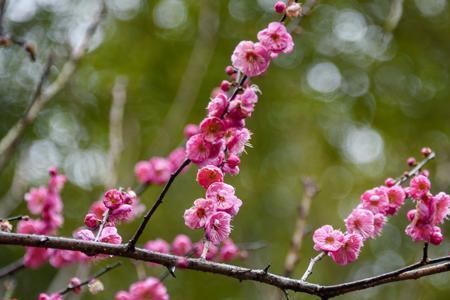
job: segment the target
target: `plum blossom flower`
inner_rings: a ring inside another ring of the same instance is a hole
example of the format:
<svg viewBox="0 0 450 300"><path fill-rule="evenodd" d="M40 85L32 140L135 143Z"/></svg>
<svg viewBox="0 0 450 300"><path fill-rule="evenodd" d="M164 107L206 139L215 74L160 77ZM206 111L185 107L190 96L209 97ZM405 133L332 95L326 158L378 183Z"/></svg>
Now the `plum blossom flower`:
<svg viewBox="0 0 450 300"><path fill-rule="evenodd" d="M171 252L176 255L183 256L187 255L192 249L192 243L190 239L187 235L182 234L178 234L180 235L177 235L172 243Z"/></svg>
<svg viewBox="0 0 450 300"><path fill-rule="evenodd" d="M288 53L292 51L294 47L294 44L291 36L288 32L285 26L280 22L271 22L267 28L259 32L257 35L259 42L271 52L271 56L272 58L276 57L279 53Z"/></svg>
<svg viewBox="0 0 450 300"><path fill-rule="evenodd" d="M110 189L112 190L108 190L104 195L103 199L103 203L105 206L106 207L110 209L114 209L120 206L124 201L123 197L122 192L116 189Z"/></svg>
<svg viewBox="0 0 450 300"><path fill-rule="evenodd" d="M224 241L222 246L220 250L219 251L219 258L220 260L225 262L230 261L238 257L240 252L240 250L236 245L231 239L228 239Z"/></svg>
<svg viewBox="0 0 450 300"><path fill-rule="evenodd" d="M206 141L214 143L223 137L225 132L224 133L225 126L223 122L220 118L216 117L208 117L201 122L199 128L200 126L200 132L202 133L203 137Z"/></svg>
<svg viewBox="0 0 450 300"><path fill-rule="evenodd" d="M355 233L351 233L344 236L343 246L336 251L329 253L332 258L337 264L341 265L345 265L349 263L353 262L358 258L361 248L363 245L363 239L361 235Z"/></svg>
<svg viewBox="0 0 450 300"><path fill-rule="evenodd" d="M205 234L206 238L214 244L218 244L228 238L231 232L231 216L227 213L219 211L213 214L209 217L205 226Z"/></svg>
<svg viewBox="0 0 450 300"><path fill-rule="evenodd" d="M199 129L197 125L193 124L187 124L184 128L184 134L186 138L189 138L194 135L198 133L199 131Z"/></svg>
<svg viewBox="0 0 450 300"><path fill-rule="evenodd" d="M44 293L40 293L42 294L39 294L38 300L63 300L63 296L62 295L58 293L54 293L49 295Z"/></svg>
<svg viewBox="0 0 450 300"><path fill-rule="evenodd" d="M216 245L212 244L210 244L206 255L206 260L211 260L216 256L218 252L218 248ZM196 257L200 257L203 252L205 245L206 244L202 241L201 241L194 244L194 254Z"/></svg>
<svg viewBox="0 0 450 300"><path fill-rule="evenodd" d="M129 289L130 300L145 300L149 299L154 300L168 300L169 298L166 287L165 287L158 278L150 277L145 280L139 281L131 285ZM123 299L125 298L117 298L116 294L116 300Z"/></svg>
<svg viewBox="0 0 450 300"><path fill-rule="evenodd" d="M81 280L77 277L72 277L69 282L69 286L71 287L73 292L76 294L80 294L81 292L81 288L80 283L81 285Z"/></svg>
<svg viewBox="0 0 450 300"><path fill-rule="evenodd" d="M24 257L24 265L28 268L35 269L39 267L46 262L49 256L49 252L48 250L44 248L26 247L26 251Z"/></svg>
<svg viewBox="0 0 450 300"><path fill-rule="evenodd" d="M47 188L45 187L40 187L38 188L31 188L30 192L26 194L25 195L25 200L27 203L28 210L33 214L40 214L42 211L46 203L47 199Z"/></svg>
<svg viewBox="0 0 450 300"><path fill-rule="evenodd" d="M218 117L220 118L224 113L227 107L228 100L227 96L223 93L219 93L212 99L211 99L207 107L208 115L208 117Z"/></svg>
<svg viewBox="0 0 450 300"><path fill-rule="evenodd" d="M226 143L229 154L233 154L238 156L244 151L245 147L245 146L249 145L249 141L251 137L251 133L247 128L244 128L240 129L231 129L227 132L226 139Z"/></svg>
<svg viewBox="0 0 450 300"><path fill-rule="evenodd" d="M194 206L186 210L184 214L185 225L192 229L196 229L204 227L208 217L215 209L213 201L206 199L200 198L194 201Z"/></svg>
<svg viewBox="0 0 450 300"><path fill-rule="evenodd" d="M430 181L426 176L422 175L418 175L411 179L410 184L410 186L408 190L408 194L413 198L415 199L419 199L423 196L424 196L430 191L431 185Z"/></svg>
<svg viewBox="0 0 450 300"><path fill-rule="evenodd" d="M154 157L149 160L150 168L150 182L156 184L163 184L167 182L169 180L171 172L171 165L169 161L165 158L161 157Z"/></svg>
<svg viewBox="0 0 450 300"><path fill-rule="evenodd" d="M205 161L210 158L212 150L212 143L205 141L202 134L197 134L190 137L186 144L186 150L187 156L192 162L197 163L201 163Z"/></svg>
<svg viewBox="0 0 450 300"><path fill-rule="evenodd" d="M212 200L215 204L218 209L225 210L230 208L233 204L236 197L235 194L235 189L231 185L221 182L216 182L211 184L208 188L206 192L206 198Z"/></svg>
<svg viewBox="0 0 450 300"><path fill-rule="evenodd" d="M315 251L336 251L342 247L344 243L344 237L343 233L339 230L335 230L332 226L328 225L324 225L316 230L313 235L314 247Z"/></svg>
<svg viewBox="0 0 450 300"><path fill-rule="evenodd" d="M206 189L212 184L216 182L223 182L224 175L221 169L215 166L211 165L206 165L208 166L203 167L198 171L196 179L199 184Z"/></svg>
<svg viewBox="0 0 450 300"><path fill-rule="evenodd" d="M87 241L91 241L95 240L95 236L93 232L91 230L87 229L80 229L82 230L78 230L74 235L75 238Z"/></svg>
<svg viewBox="0 0 450 300"><path fill-rule="evenodd" d="M387 197L389 204L389 206L386 212L389 215L395 215L404 203L406 196L406 195L403 188L399 186L393 186L389 188L387 188Z"/></svg>
<svg viewBox="0 0 450 300"><path fill-rule="evenodd" d="M233 66L238 69L242 72L249 77L254 77L263 74L267 69L270 63L270 57L269 52L264 46L259 43L254 43L251 41L241 41L237 46L234 51L231 58Z"/></svg>
<svg viewBox="0 0 450 300"><path fill-rule="evenodd" d="M351 214L345 219L345 223L348 233L356 233L362 236L364 240L374 236L375 232L374 220L374 216L372 212L366 209L358 208L353 210Z"/></svg>
<svg viewBox="0 0 450 300"><path fill-rule="evenodd" d="M170 164L170 168L169 168L171 173L175 172L182 164L185 161L186 157L186 152L184 148L182 147L178 147L169 154L168 159L168 160ZM182 171L183 173L188 171L188 167L185 167Z"/></svg>
<svg viewBox="0 0 450 300"><path fill-rule="evenodd" d="M120 235L118 234L117 229L118 228L111 226L110 226L103 228L103 229L100 235L99 240L101 242L113 244L120 244L122 241L122 239Z"/></svg>
<svg viewBox="0 0 450 300"><path fill-rule="evenodd" d="M169 253L169 249L170 247L168 243L165 240L161 239L156 239L154 240L148 241L144 246L144 248L150 251L162 253L166 254Z"/></svg>
<svg viewBox="0 0 450 300"><path fill-rule="evenodd" d="M385 187L378 187L364 192L362 196L361 195L362 206L365 210L366 209L370 210L373 214L380 213L384 213L388 210L389 206L388 198Z"/></svg>
<svg viewBox="0 0 450 300"><path fill-rule="evenodd" d="M374 234L375 236L379 236L380 235L383 228L387 221L387 219L383 214L379 213L374 215Z"/></svg>
<svg viewBox="0 0 450 300"><path fill-rule="evenodd" d="M445 219L446 219L450 212L450 196L444 192L440 192L434 197L436 205L436 208L433 221L433 224L436 225L443 223Z"/></svg>

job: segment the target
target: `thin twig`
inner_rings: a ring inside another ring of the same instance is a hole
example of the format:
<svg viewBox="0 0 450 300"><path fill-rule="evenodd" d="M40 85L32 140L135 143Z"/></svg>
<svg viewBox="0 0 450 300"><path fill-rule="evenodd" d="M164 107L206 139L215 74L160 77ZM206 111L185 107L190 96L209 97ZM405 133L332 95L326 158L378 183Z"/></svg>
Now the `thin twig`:
<svg viewBox="0 0 450 300"><path fill-rule="evenodd" d="M318 255L311 259L307 268L307 269L301 278L301 281L306 281L311 274L312 274L313 270L315 264L319 261L326 255L325 252L322 252L318 254Z"/></svg>
<svg viewBox="0 0 450 300"><path fill-rule="evenodd" d="M120 266L121 266L121 262L117 262L116 264L110 265L106 267L102 270L88 279L84 281L77 285L73 286L69 284L67 287L59 292L60 295L64 295L70 292L75 289L79 288L90 283L91 281L100 277L110 271Z"/></svg>
<svg viewBox="0 0 450 300"><path fill-rule="evenodd" d="M401 185L414 176L418 174L423 167L430 161L434 159L436 155L434 154L436 153L432 152L419 163L410 171L404 175L399 178L396 182L395 185Z"/></svg>
<svg viewBox="0 0 450 300"><path fill-rule="evenodd" d="M133 250L139 238L142 234L147 224L156 210L162 203L165 196L176 177L180 174L183 169L191 163L190 159L186 159L179 167L174 173L172 173L168 181L164 187L156 202L154 204L144 217L143 221L141 223L133 236L127 245L129 251Z"/></svg>
<svg viewBox="0 0 450 300"><path fill-rule="evenodd" d="M316 284L281 276L268 272L263 269L255 269L243 268L238 266L192 258L189 258L155 252L137 248L131 251L128 250L127 245L118 245L89 241L78 240L71 238L11 233L0 232L0 244L16 245L57 249L61 249L108 255L125 257L137 260L151 262L163 265L167 267L172 267L181 259L186 260L186 266L182 269L187 269L223 275L240 280L249 280L267 284L283 289L315 295L327 298L347 293L393 282L415 279L434 274L450 271L450 256L442 257L430 260L426 266L415 266L413 270L399 272L398 270L373 277L342 284L327 286Z"/></svg>
<svg viewBox="0 0 450 300"><path fill-rule="evenodd" d="M23 258L20 258L20 259L0 269L0 279L5 277L13 275L13 274L22 269L25 268Z"/></svg>
<svg viewBox="0 0 450 300"><path fill-rule="evenodd" d="M102 221L99 227L97 234L95 238L95 241L98 241L100 237L102 232L105 225L108 221L110 213L110 209L108 209L105 213L103 217Z"/></svg>
<svg viewBox="0 0 450 300"><path fill-rule="evenodd" d="M126 90L128 82L127 78L123 76L118 76L115 81L112 91L112 102L110 111L109 126L109 140L108 163L108 173L105 179L105 185L110 188L115 186L117 183L118 174L117 170L120 161L120 157L123 150L123 125L124 109L127 98Z"/></svg>
<svg viewBox="0 0 450 300"><path fill-rule="evenodd" d="M295 229L291 241L291 245L288 251L285 262L284 269L284 276L290 277L296 266L299 260L299 252L301 248L302 242L304 235L306 224L306 219L309 213L311 201L314 198L318 191L318 187L311 178L303 178L302 181L304 191L303 193L303 197L298 209L298 217L296 223Z"/></svg>
<svg viewBox="0 0 450 300"><path fill-rule="evenodd" d="M32 104L21 119L14 125L2 139L0 142L0 174L10 161L16 147L23 135L25 131L34 121L39 113L50 100L52 100L55 95L62 90L75 72L78 63L84 55L88 45L106 11L106 7L103 1L100 1L100 8L93 18L91 23L88 27L84 36L79 46L73 49L71 56L62 68L62 70L58 76L48 87L43 90L41 90L47 76L46 73L48 72L46 68L40 80L42 83L40 88L38 84L38 87L31 102Z"/></svg>
<svg viewBox="0 0 450 300"><path fill-rule="evenodd" d="M16 221L24 220L28 220L29 218L29 216L25 215L19 215L17 216L10 217L4 218L0 218L0 220L3 220L11 222Z"/></svg>

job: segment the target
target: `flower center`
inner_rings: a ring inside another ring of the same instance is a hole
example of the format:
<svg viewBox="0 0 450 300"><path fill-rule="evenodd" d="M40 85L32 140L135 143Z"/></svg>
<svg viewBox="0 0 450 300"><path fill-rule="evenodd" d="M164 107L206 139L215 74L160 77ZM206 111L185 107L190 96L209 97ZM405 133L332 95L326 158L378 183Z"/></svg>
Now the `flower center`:
<svg viewBox="0 0 450 300"><path fill-rule="evenodd" d="M334 238L330 236L329 236L325 238L325 242L328 244L330 244L334 243Z"/></svg>

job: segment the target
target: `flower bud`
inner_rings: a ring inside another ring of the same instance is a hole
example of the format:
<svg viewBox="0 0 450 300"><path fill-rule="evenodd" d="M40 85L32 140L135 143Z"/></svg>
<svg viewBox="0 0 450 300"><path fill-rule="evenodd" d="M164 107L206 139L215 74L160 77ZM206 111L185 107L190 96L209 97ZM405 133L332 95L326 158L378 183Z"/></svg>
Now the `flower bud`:
<svg viewBox="0 0 450 300"><path fill-rule="evenodd" d="M286 9L286 5L283 1L279 1L275 3L274 8L275 12L279 14L285 13L284 12Z"/></svg>
<svg viewBox="0 0 450 300"><path fill-rule="evenodd" d="M299 16L302 12L302 6L298 3L294 2L286 8L286 15L291 18L294 18Z"/></svg>

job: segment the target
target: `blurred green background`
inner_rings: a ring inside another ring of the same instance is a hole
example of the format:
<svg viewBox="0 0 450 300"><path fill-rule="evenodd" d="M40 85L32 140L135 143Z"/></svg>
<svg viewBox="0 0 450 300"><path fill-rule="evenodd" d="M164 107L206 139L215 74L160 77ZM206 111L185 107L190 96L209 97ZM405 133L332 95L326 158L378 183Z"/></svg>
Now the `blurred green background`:
<svg viewBox="0 0 450 300"><path fill-rule="evenodd" d="M252 267L271 265L271 272L281 273L302 194L301 176L311 176L322 190L313 201L296 277L301 275L313 252L310 231L326 223L343 228L343 219L359 201L359 195L368 188L382 184L385 178L401 175L406 168L406 157L419 155L420 147L427 145L437 152L437 159L429 164L434 192L450 192L450 137L449 70L450 34L449 3L445 0L405 0L398 26L392 25L397 1L373 0L369 1L321 1L295 31L295 52L278 57L265 75L254 80L263 93L248 126L253 133L252 146L242 158L241 174L226 180L234 185L244 204L234 223L232 237L237 243L266 242L268 247L251 253L247 260L235 263ZM118 74L128 77L127 98L124 122L124 147L118 171L119 186L134 186L133 164L154 155L164 156L183 141L182 130L186 122L198 123L203 117L211 90L225 78L224 69L236 44L241 40L256 40L256 33L278 17L272 12L273 0L196 1L192 0L107 0L108 13L73 79L43 110L20 144L11 162L0 178L0 210L3 216L26 213L23 195L30 187L46 183L48 166L56 165L69 179L63 192L65 223L61 233L69 236L81 223L88 206L103 193L107 173L108 129L111 89ZM16 122L26 107L51 49L58 57L50 79L55 79L72 46L77 44L97 7L97 1L41 0L8 0L5 24L7 31L38 44L38 60L33 64L18 47L0 48L0 137ZM420 257L422 245L414 243L403 232L406 224L406 207L385 226L383 237L366 242L359 261L341 268L327 258L320 262L310 280L321 284L334 284L378 274L413 262ZM276 299L280 292L270 286L190 271L183 271L165 281L172 299ZM193 232L184 226L182 214L204 192L195 182L195 167L178 179L148 227L141 241L162 237L170 242L177 233L186 233L196 240L202 238L199 231ZM449 274L445 273L419 280L388 285L346 295L339 299L448 299L450 295ZM15 294L19 299L35 299L40 291L56 291L65 286L68 278L85 269L75 266L59 271L47 266L18 273ZM125 289L137 279L134 263L129 263L103 277L105 291L95 296L84 294L82 299L112 299L116 290ZM22 248L1 246L0 264L5 265L23 255ZM431 256L446 255L449 250L450 225L442 226L447 238L440 247L431 247ZM162 188L153 186L140 198L147 206L153 202ZM125 239L131 236L136 223L119 226L120 233ZM146 267L148 274L157 275L164 269ZM290 293L293 299L311 299L305 295ZM101 262L91 268L91 273L107 263Z"/></svg>

